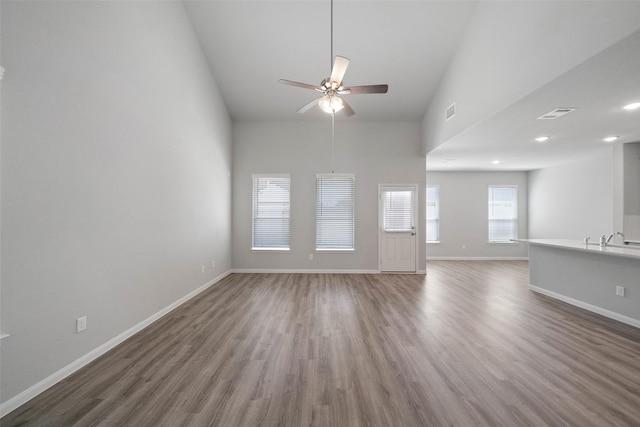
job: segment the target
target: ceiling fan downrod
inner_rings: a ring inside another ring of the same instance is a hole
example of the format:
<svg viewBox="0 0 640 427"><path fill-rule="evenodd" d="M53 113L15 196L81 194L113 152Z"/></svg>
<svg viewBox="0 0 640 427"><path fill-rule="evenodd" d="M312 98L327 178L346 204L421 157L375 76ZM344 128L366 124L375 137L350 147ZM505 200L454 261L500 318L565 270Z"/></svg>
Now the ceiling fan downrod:
<svg viewBox="0 0 640 427"><path fill-rule="evenodd" d="M331 72L333 65L333 57L334 59L333 50L333 0L331 0L330 3L330 55L330 72Z"/></svg>

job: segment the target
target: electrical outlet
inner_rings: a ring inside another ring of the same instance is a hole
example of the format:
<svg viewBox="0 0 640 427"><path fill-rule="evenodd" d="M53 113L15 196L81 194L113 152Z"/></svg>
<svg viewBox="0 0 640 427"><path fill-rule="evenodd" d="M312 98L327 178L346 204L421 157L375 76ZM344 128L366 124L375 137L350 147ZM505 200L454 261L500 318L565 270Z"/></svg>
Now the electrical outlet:
<svg viewBox="0 0 640 427"><path fill-rule="evenodd" d="M83 317L76 319L76 333L79 333L85 330L87 326L87 320L86 316L83 316Z"/></svg>
<svg viewBox="0 0 640 427"><path fill-rule="evenodd" d="M616 286L616 295L624 297L625 295L625 288L622 286Z"/></svg>
<svg viewBox="0 0 640 427"><path fill-rule="evenodd" d="M215 267L215 263L216 262L212 261L211 264L212 269L216 268Z"/></svg>
<svg viewBox="0 0 640 427"><path fill-rule="evenodd" d="M466 250L466 244L462 244L462 250Z"/></svg>
<svg viewBox="0 0 640 427"><path fill-rule="evenodd" d="M201 273L204 274L205 272L205 267L203 264L201 267Z"/></svg>
<svg viewBox="0 0 640 427"><path fill-rule="evenodd" d="M309 260L313 260L313 255L311 252L309 255Z"/></svg>

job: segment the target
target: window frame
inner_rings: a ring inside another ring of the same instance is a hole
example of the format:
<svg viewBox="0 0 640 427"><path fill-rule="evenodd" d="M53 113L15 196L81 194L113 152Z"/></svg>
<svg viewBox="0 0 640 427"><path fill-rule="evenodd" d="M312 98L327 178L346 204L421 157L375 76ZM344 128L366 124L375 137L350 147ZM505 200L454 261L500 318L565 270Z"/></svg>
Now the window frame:
<svg viewBox="0 0 640 427"><path fill-rule="evenodd" d="M425 223L426 227L425 234L425 239L427 244L436 244L441 242L440 239L440 184L434 184L432 185L427 185L425 192ZM435 221L436 236L436 240L428 240L428 234L430 218L428 217L429 205L429 199L428 195L430 187L436 189L436 199L434 205L436 216L432 221Z"/></svg>
<svg viewBox="0 0 640 427"><path fill-rule="evenodd" d="M291 174L252 174L252 187L251 196L252 200L251 219L252 230L251 235L251 251L262 252L291 252ZM288 227L287 246L257 246L256 243L256 203L260 203L256 198L256 184L262 179L287 179L289 182L288 207Z"/></svg>
<svg viewBox="0 0 640 427"><path fill-rule="evenodd" d="M488 201L487 206L488 210L487 211L488 218L487 219L487 238L489 244L515 244L514 240L518 238L518 208L519 210L518 201L519 189L518 185L493 185L488 185L487 196ZM501 218L495 218L491 216L491 211L493 206L491 197L492 193L491 189L508 189L506 188L514 190L514 198L511 202L513 205L513 217L505 219ZM506 240L496 240L491 238L491 220L495 221L498 220L513 221L513 235Z"/></svg>
<svg viewBox="0 0 640 427"><path fill-rule="evenodd" d="M316 224L315 241L315 251L318 253L329 253L333 252L338 253L354 253L356 248L355 231L355 211L356 183L355 174L341 174L331 173L329 174L316 174L316 195L315 220ZM320 180L341 179L351 179L351 228L350 247L331 247L319 246L319 233L320 223L319 212L321 207L320 202L319 186Z"/></svg>

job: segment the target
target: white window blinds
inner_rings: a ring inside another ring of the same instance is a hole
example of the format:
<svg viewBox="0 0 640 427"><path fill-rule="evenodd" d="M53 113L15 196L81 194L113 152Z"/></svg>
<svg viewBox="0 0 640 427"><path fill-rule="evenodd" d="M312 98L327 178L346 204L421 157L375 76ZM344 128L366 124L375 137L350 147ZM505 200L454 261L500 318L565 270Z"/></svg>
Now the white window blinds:
<svg viewBox="0 0 640 427"><path fill-rule="evenodd" d="M440 240L439 235L439 186L433 185L435 186L427 186L426 199L426 242L437 242Z"/></svg>
<svg viewBox="0 0 640 427"><path fill-rule="evenodd" d="M414 229L413 208L413 191L396 191L392 190L384 192L384 227L385 231L410 231Z"/></svg>
<svg viewBox="0 0 640 427"><path fill-rule="evenodd" d="M252 175L253 181L252 248L257 249L288 250L290 243L290 175Z"/></svg>
<svg viewBox="0 0 640 427"><path fill-rule="evenodd" d="M488 201L488 238L490 242L508 242L512 239L517 239L517 186L489 186Z"/></svg>
<svg viewBox="0 0 640 427"><path fill-rule="evenodd" d="M329 174L331 175L316 175L317 200L316 213L316 250L354 250L354 203L355 175Z"/></svg>

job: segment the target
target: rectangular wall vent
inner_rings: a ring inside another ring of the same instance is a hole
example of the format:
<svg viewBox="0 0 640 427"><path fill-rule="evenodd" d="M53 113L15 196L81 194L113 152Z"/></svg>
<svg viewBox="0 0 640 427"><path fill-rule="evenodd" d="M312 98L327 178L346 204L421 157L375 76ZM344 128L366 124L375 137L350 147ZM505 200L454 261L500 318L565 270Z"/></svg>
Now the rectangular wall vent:
<svg viewBox="0 0 640 427"><path fill-rule="evenodd" d="M538 119L543 120L551 120L556 119L572 112L576 110L576 108L570 108L564 107L566 108L558 108L551 111L539 117L538 118Z"/></svg>
<svg viewBox="0 0 640 427"><path fill-rule="evenodd" d="M457 104L453 103L446 109L446 121L447 121L453 117L455 115L456 105Z"/></svg>

